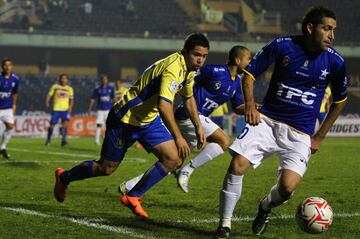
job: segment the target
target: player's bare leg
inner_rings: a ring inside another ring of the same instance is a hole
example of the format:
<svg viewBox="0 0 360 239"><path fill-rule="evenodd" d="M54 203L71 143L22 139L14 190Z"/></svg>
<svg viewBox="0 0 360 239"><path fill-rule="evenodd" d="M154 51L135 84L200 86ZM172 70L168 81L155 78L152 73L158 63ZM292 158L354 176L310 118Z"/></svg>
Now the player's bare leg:
<svg viewBox="0 0 360 239"><path fill-rule="evenodd" d="M179 170L178 175L177 181L179 186L183 191L187 193L189 191L188 186L189 180L191 175L195 169L200 167L213 159L218 156L224 153L228 148L230 144L230 140L228 136L224 132L224 131L218 128L209 136L207 138L208 143L201 152L186 165Z"/></svg>
<svg viewBox="0 0 360 239"><path fill-rule="evenodd" d="M233 215L233 212L237 203L240 198L242 190L242 185L243 177L250 166L250 161L241 155L234 155L228 170L224 178L223 187L220 192L220 205L219 212L220 216L219 225L215 233L217 238L229 238L231 226L231 219Z"/></svg>
<svg viewBox="0 0 360 239"><path fill-rule="evenodd" d="M278 183L271 188L270 192L259 204L257 216L253 222L252 227L253 233L259 235L265 232L266 227L268 222L270 218L271 209L284 203L290 198L300 182L302 177L298 174L290 170L285 169L280 171L280 175L278 179Z"/></svg>
<svg viewBox="0 0 360 239"><path fill-rule="evenodd" d="M10 155L8 153L6 149L6 147L8 143L9 142L13 132L14 124L6 122L4 122L6 128L3 134L2 141L0 147L0 154L2 154L3 158L6 159L10 159Z"/></svg>

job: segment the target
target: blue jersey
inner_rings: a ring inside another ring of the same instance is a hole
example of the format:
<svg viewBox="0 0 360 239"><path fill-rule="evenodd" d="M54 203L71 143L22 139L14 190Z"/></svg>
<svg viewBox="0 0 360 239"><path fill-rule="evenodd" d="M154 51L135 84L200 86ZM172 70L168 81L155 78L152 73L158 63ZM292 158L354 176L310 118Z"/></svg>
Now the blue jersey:
<svg viewBox="0 0 360 239"><path fill-rule="evenodd" d="M13 94L17 94L18 90L19 82L19 77L11 72L11 74L9 78L5 78L4 74L0 74L0 109L9 109L13 107L13 100L12 96Z"/></svg>
<svg viewBox="0 0 360 239"><path fill-rule="evenodd" d="M206 65L199 70L198 74L195 78L195 83L193 87L193 92L196 102L199 113L205 116L208 116L217 108L230 100L233 110L243 103L241 87L241 80L240 75L237 75L235 79L232 79L229 71L226 65ZM183 106L184 105L180 105L175 112L175 116L177 120L187 119L188 117Z"/></svg>
<svg viewBox="0 0 360 239"><path fill-rule="evenodd" d="M91 98L97 101L97 110L109 110L112 108L113 104L113 100L115 96L115 92L114 87L108 86L102 87L104 86L100 86L95 89L94 90Z"/></svg>
<svg viewBox="0 0 360 239"><path fill-rule="evenodd" d="M303 36L290 36L278 38L269 43L256 54L246 69L251 75L255 78L262 73L273 63L275 63L274 69L270 84L260 112L265 115L277 121L285 123L301 132L311 135L314 133L314 128L326 87L330 83L334 103L339 103L347 99L347 79L344 59L332 48L315 55L305 51Z"/></svg>

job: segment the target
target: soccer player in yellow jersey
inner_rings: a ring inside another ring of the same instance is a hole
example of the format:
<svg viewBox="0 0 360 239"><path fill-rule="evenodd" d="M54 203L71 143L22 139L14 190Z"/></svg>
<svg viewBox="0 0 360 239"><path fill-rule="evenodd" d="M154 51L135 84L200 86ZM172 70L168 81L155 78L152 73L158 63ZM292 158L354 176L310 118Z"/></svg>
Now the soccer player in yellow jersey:
<svg viewBox="0 0 360 239"><path fill-rule="evenodd" d="M66 139L67 133L67 124L70 119L70 115L72 110L74 93L72 87L68 85L69 77L65 74L61 74L59 77L59 83L54 84L50 89L46 98L45 105L48 110L51 98L53 98L53 108L51 116L50 125L48 129L48 133L47 138L46 145L50 144L51 138L53 131L54 127L58 122L61 118L62 126L60 129L62 136L61 146L65 146L67 143Z"/></svg>
<svg viewBox="0 0 360 239"><path fill-rule="evenodd" d="M69 170L64 171L62 168L58 168L55 173L56 181L54 189L54 194L57 201L63 202L68 184L73 181L99 176L109 175L113 173L122 161L127 150L135 141L139 141L148 152L152 152L159 160L145 172L141 180L126 194L122 195L121 202L139 216L148 217L147 212L143 210L140 202L143 194L166 176L181 166L184 159L190 155L190 148L180 131L176 123L173 110L173 103L176 92L181 95L190 118L194 125L198 141L198 148L202 148L206 141L199 117L195 100L193 96L193 84L196 71L203 66L209 50L209 42L203 34L191 34L186 39L182 50L156 62L145 70L143 74L115 105L110 111L107 121L107 125L105 137L102 147L100 160L96 161L90 160L82 163Z"/></svg>
<svg viewBox="0 0 360 239"><path fill-rule="evenodd" d="M121 100L121 99L124 94L128 89L125 87L123 87L122 82L119 78L116 82L115 100L117 101Z"/></svg>

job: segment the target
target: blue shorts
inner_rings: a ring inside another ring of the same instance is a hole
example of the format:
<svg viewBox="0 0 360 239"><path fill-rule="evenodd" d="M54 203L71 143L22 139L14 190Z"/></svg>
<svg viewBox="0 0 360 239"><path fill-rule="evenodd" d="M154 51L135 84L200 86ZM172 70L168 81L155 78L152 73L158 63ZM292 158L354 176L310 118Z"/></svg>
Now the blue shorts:
<svg viewBox="0 0 360 239"><path fill-rule="evenodd" d="M104 159L116 162L121 162L127 150L135 141L139 141L143 146L147 152L151 152L151 149L155 146L159 144L173 139L172 135L167 129L159 116L153 121L149 124L145 126L135 126L121 122L115 115L113 108L109 113L106 124L106 130L104 142L103 142L101 151L101 155Z"/></svg>
<svg viewBox="0 0 360 239"><path fill-rule="evenodd" d="M62 122L71 120L70 119L70 115L68 111L53 111L51 115L51 117L50 124L52 125L56 125L58 122L60 118L62 121Z"/></svg>

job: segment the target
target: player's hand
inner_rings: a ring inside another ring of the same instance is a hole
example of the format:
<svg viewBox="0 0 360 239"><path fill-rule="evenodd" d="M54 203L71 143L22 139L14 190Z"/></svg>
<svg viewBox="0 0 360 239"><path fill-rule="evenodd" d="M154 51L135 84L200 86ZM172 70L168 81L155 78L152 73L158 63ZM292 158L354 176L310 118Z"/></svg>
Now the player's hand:
<svg viewBox="0 0 360 239"><path fill-rule="evenodd" d="M199 150L203 148L206 143L206 137L204 132L202 126L200 126L196 129L197 141L197 147Z"/></svg>
<svg viewBox="0 0 360 239"><path fill-rule="evenodd" d="M311 137L311 153L314 154L318 151L322 142L324 138L319 136L315 134L315 135Z"/></svg>
<svg viewBox="0 0 360 239"><path fill-rule="evenodd" d="M178 154L181 159L184 160L188 157L191 153L190 147L188 145L186 141L183 137L179 137L179 138L175 140L176 145L178 150Z"/></svg>
<svg viewBox="0 0 360 239"><path fill-rule="evenodd" d="M259 124L260 122L260 114L257 109L257 106L254 104L248 104L250 105L245 105L245 112L244 117L245 115L245 122L253 126L255 126Z"/></svg>

